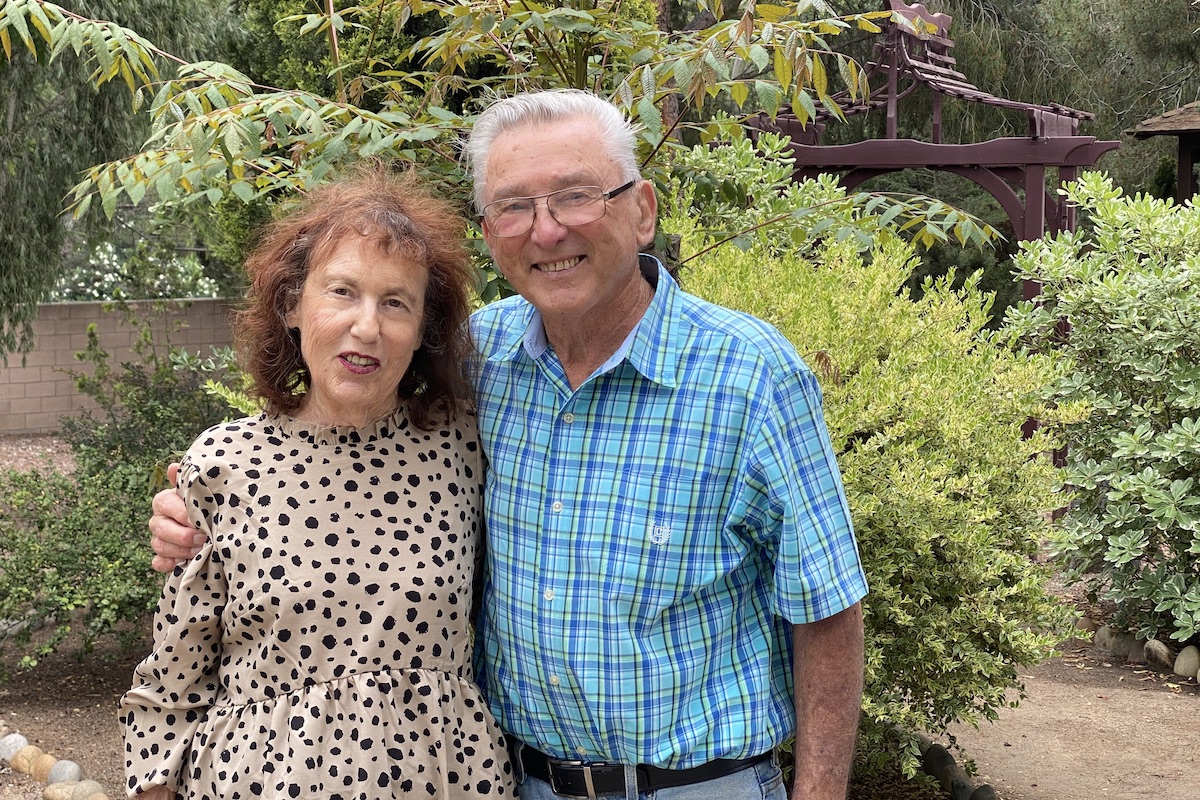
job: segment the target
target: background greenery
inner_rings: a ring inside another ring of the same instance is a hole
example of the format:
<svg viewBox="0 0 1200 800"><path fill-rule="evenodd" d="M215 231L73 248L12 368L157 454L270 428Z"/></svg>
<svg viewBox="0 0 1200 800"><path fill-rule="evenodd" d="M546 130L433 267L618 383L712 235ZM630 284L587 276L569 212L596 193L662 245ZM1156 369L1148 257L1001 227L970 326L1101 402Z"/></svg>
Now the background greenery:
<svg viewBox="0 0 1200 800"><path fill-rule="evenodd" d="M123 251L140 240L164 240L172 247L196 247L198 235L188 221L175 219L168 233L154 223L154 214L124 206L110 219L94 215L73 220L63 215L64 201L82 171L92 165L136 151L149 131L145 117L132 112L127 91L114 85L94 86L89 79L93 64L69 51L52 60L48 51L31 52L18 42L18 47L4 46L6 58L0 58L0 200L5 210L0 216L0 364L9 352L27 352L33 345L31 324L39 301L47 297L66 271L111 272L102 264L93 264L92 253L98 242L113 242ZM189 57L216 50L236 22L219 0L81 0L71 5L77 13L135 25L160 44Z"/></svg>
<svg viewBox="0 0 1200 800"><path fill-rule="evenodd" d="M1067 192L1091 222L1082 232L1024 244L1016 262L1022 273L1043 283L1039 305L1025 304L1010 321L1029 347L1052 354L1060 362L1044 396L1057 407L1075 409L1076 418L1064 430L1069 447L1062 476L1071 510L1056 533L1056 553L1072 581L1083 581L1093 596L1115 603L1115 624L1144 638L1160 637L1180 645L1200 642L1200 497L1195 489L1200 473L1200 215L1195 206L1177 207L1153 198L1125 196L1107 177L1091 174Z"/></svg>
<svg viewBox="0 0 1200 800"><path fill-rule="evenodd" d="M918 300L903 288L916 260L914 250L883 231L864 253L852 237L813 237L803 218L756 233L744 253L734 248L709 249L699 205L712 209L712 199L697 200L697 183L678 179L664 195L663 225L683 239L681 278L687 289L722 305L749 312L783 330L817 374L823 390L826 419L842 473L871 590L864 603L867 637L866 689L858 768L870 771L898 761L905 770L915 769L919 743L911 731L922 730L942 738L953 721L992 718L1007 704L1006 691L1020 688L1018 666L1037 662L1065 633L1069 612L1044 590L1049 567L1039 561L1039 545L1049 534L1057 477L1047 455L1054 445L1046 430L1026 439L1021 429L1030 417L1056 417L1040 395L1053 370L1050 358L1017 353L1003 336L988 331L990 298L970 276L956 289L952 277L927 282ZM784 187L791 166L772 152L769 140L756 161L743 163L738 173L745 195L760 197L798 195L811 207L839 190L816 182ZM738 147L697 148L692 157L716 163L738 159ZM801 249L788 242L793 229L809 244ZM770 214L771 201L752 210L749 215Z"/></svg>
<svg viewBox="0 0 1200 800"><path fill-rule="evenodd" d="M17 654L20 666L35 667L38 658L56 649L72 629L80 631L86 648L100 635L126 630L126 624L137 622L157 603L162 579L151 575L145 527L151 494L164 486L166 464L181 455L199 432L227 417L230 409L222 400L204 391L201 371L174 369L172 356L179 353L167 338L154 340L154 313L141 318L132 306L123 306L126 322L140 330L134 349L137 359L114 365L97 338L95 326L89 327L87 348L76 356L91 368L74 371L78 391L94 400L99 410L63 420L62 434L71 447L77 469L73 474L0 472L0 621L0 645ZM30 634L48 626L51 635L34 638Z"/></svg>

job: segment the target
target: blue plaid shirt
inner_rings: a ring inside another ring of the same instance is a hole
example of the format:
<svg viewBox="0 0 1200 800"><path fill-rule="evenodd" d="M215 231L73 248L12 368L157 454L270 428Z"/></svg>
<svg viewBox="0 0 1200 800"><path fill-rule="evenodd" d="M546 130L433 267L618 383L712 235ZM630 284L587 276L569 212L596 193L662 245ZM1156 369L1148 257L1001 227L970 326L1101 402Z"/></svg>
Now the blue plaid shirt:
<svg viewBox="0 0 1200 800"><path fill-rule="evenodd" d="M478 375L478 420L489 467L485 497L488 543L477 644L477 676L503 729L535 748L556 757L689 768L717 758L743 758L766 752L789 736L794 727L789 622L801 623L826 618L856 603L867 591L838 470L823 420L819 387L810 371L783 336L766 323L685 294L655 260L643 257L643 269L657 289L645 316L615 355L574 392L531 304L518 297L492 304L474 314L471 328L482 357Z"/></svg>

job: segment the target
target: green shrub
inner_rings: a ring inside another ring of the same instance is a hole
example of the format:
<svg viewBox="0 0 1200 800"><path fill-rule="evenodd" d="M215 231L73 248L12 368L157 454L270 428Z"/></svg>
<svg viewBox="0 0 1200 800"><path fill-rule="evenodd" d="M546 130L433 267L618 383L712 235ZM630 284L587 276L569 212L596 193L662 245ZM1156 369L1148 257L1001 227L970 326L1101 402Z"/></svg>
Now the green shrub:
<svg viewBox="0 0 1200 800"><path fill-rule="evenodd" d="M150 242L142 240L128 251L119 250L111 241L95 246L87 260L71 265L60 277L49 297L50 301L105 301L117 298L132 300L148 298L192 298L221 296L221 285L206 275L204 266L195 255L178 256L169 250L160 249Z"/></svg>
<svg viewBox="0 0 1200 800"><path fill-rule="evenodd" d="M201 375L195 369L175 369L172 361L187 364L197 362L154 336L155 323L126 306L127 320L141 332L134 350L141 360L113 367L92 326L89 330L87 348L76 357L93 365L91 374L75 373L77 388L97 402L99 410L63 420L63 435L71 445L78 469L71 477L52 473L0 473L0 641L14 643L24 666L35 666L39 657L55 650L75 627L80 625L85 648L98 636L122 629L124 623L137 621L157 603L162 579L151 571L146 523L152 493L162 486L165 464L183 452L199 432L229 415L229 406L204 391ZM32 638L31 632L50 625L49 634Z"/></svg>
<svg viewBox="0 0 1200 800"><path fill-rule="evenodd" d="M147 546L146 522L149 512L145 476L122 467L115 475L62 475L54 473L0 473L0 617L5 627L0 636L15 645L23 667L35 666L38 658L54 651L71 631L80 629L85 648L98 636L118 630L124 622L139 620L157 601L162 583L148 567L152 554ZM48 625L50 634L33 639L30 634Z"/></svg>
<svg viewBox="0 0 1200 800"><path fill-rule="evenodd" d="M1068 448L1063 478L1070 492L1070 510L1055 548L1073 582L1083 582L1093 595L1116 602L1116 624L1148 638L1163 633L1180 642L1200 640L1200 401L1200 209L1142 196L1127 198L1102 174L1088 174L1065 193L1090 221L1088 230L1025 244L1016 261L1024 276L1043 284L1037 306L1028 303L1009 315L1009 325L1035 347L1058 352L1062 363L1048 397L1057 405L1086 411L1064 429Z"/></svg>
<svg viewBox="0 0 1200 800"><path fill-rule="evenodd" d="M951 722L993 718L1020 693L1020 667L1041 661L1064 633L1070 613L1044 589L1049 572L1035 560L1050 525L1047 512L1056 506L1054 469L1044 454L1053 447L1044 432L1024 440L1021 427L1029 417L1049 414L1036 400L1051 372L1047 358L1021 356L987 326L989 301L972 275L955 291L952 276L926 285L919 301L899 292L915 263L911 248L887 239L864 259L851 242L824 244L811 261L769 246L744 253L725 247L689 262L681 274L688 288L704 297L770 321L790 338L818 376L824 392L826 419L839 461L870 586L864 605L866 628L866 678L858 769L867 774L895 762L910 776L916 770L919 745L912 730L943 736ZM687 189L678 186L679 198L668 210L663 224L694 248L699 246L687 210Z"/></svg>
<svg viewBox="0 0 1200 800"><path fill-rule="evenodd" d="M849 198L834 175L824 174L802 184L791 182L795 160L786 137L764 132L756 140L735 136L707 146L673 150L667 179L659 194L677 207L676 214L690 216L689 229L714 247L727 240L742 251L755 247L779 254L811 254L824 240L847 242L863 253L871 250L879 236L895 236L897 231L925 248L950 241L981 246L996 240L998 232L965 213L930 198L892 193L857 193ZM664 230L655 245L661 247L677 231ZM724 129L714 126L724 136L730 135Z"/></svg>
<svg viewBox="0 0 1200 800"><path fill-rule="evenodd" d="M863 218L862 209L847 203L834 175L822 175L819 181L808 182L802 188L790 181L794 166L787 138L764 132L755 143L748 138L732 139L714 147L697 147L676 153L670 169L673 185L686 186L691 230L708 241L731 239L733 245L744 250L755 245L785 252L808 252L821 236L852 240L862 249L873 245L872 225ZM676 189L670 188L663 196L673 195Z"/></svg>
<svg viewBox="0 0 1200 800"><path fill-rule="evenodd" d="M142 472L142 486L150 486L168 462L182 454L199 432L225 418L231 409L219 398L205 391L199 358L172 347L169 333L155 337L155 319L166 307L152 307L148 315L134 305L120 304L126 322L140 332L132 349L141 361L129 361L113 367L109 355L100 344L94 325L88 327L86 347L75 358L93 366L91 372L72 371L78 391L94 400L100 410L62 419L62 434L73 449L78 469L86 475L110 474L118 467L132 467L131 473ZM209 374L228 365L219 359L209 365Z"/></svg>

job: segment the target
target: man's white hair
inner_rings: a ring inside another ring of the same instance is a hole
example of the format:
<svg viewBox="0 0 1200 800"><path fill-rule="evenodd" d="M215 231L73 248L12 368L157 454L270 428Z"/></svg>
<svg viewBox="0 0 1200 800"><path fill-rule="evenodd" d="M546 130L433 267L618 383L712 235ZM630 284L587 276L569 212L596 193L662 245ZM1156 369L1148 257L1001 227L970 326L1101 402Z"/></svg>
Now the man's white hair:
<svg viewBox="0 0 1200 800"><path fill-rule="evenodd" d="M475 123L464 147L467 170L474 180L473 198L476 211L482 212L486 197L488 156L495 140L503 134L522 127L545 125L582 117L594 123L606 154L618 168L623 180L634 180L641 177L636 154L636 128L613 104L590 92L574 89L561 89L524 93L498 100L485 110Z"/></svg>

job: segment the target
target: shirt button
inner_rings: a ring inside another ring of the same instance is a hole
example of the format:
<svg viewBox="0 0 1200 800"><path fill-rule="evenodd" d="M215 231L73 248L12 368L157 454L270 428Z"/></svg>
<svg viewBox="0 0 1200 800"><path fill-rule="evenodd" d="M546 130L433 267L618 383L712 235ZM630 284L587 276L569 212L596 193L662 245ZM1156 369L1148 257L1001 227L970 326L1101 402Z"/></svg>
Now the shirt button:
<svg viewBox="0 0 1200 800"><path fill-rule="evenodd" d="M555 512L561 512L563 509L563 503L559 501L555 501L552 505L552 510Z"/></svg>
<svg viewBox="0 0 1200 800"><path fill-rule="evenodd" d="M585 756L587 753L586 749L581 746L576 748L575 752L580 756Z"/></svg>
<svg viewBox="0 0 1200 800"><path fill-rule="evenodd" d="M573 413L569 412L562 415L562 421L567 424L573 423L575 417Z"/></svg>
<svg viewBox="0 0 1200 800"><path fill-rule="evenodd" d="M557 675L551 675L549 679L550 685L556 687L560 685L560 680Z"/></svg>
<svg viewBox="0 0 1200 800"><path fill-rule="evenodd" d="M555 597L555 593L553 589L546 589L543 595L546 601L552 601Z"/></svg>

